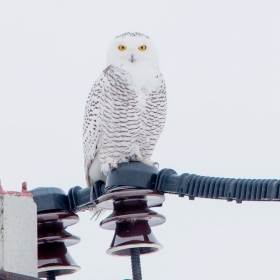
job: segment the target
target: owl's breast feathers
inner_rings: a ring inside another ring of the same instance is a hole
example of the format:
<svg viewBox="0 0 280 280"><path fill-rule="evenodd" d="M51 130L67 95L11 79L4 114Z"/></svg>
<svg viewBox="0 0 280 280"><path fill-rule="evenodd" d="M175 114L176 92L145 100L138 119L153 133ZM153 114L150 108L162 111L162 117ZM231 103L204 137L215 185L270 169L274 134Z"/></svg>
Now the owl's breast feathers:
<svg viewBox="0 0 280 280"><path fill-rule="evenodd" d="M93 183L89 176L88 171L93 160L98 160L101 167L105 164L115 163L126 161L130 156L135 155L144 159L149 160L152 154L159 136L163 129L166 115L166 91L164 79L159 71L147 69L142 69L139 71L127 71L117 66L111 65L105 69L102 74L94 84L90 92L86 105L84 121L84 142L85 168L88 185ZM95 157L98 151L98 159Z"/></svg>

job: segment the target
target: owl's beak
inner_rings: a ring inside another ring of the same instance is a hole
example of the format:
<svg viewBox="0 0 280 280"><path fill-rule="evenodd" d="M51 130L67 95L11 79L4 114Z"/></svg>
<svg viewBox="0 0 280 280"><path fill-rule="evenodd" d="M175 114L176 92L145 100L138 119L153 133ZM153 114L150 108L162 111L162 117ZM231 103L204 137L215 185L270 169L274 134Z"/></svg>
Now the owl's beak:
<svg viewBox="0 0 280 280"><path fill-rule="evenodd" d="M133 64L134 60L134 56L132 54L130 60Z"/></svg>

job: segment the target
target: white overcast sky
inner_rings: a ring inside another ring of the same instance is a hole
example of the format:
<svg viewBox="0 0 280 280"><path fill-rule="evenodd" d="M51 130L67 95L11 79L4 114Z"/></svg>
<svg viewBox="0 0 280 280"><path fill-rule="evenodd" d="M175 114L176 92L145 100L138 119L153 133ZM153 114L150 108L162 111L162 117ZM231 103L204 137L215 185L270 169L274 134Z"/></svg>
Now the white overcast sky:
<svg viewBox="0 0 280 280"><path fill-rule="evenodd" d="M280 109L280 0L200 0L174 1L152 0L92 1L55 0L44 1L0 0L0 177L5 190L19 190L22 181L27 181L29 189L41 186L54 186L62 188L65 192L74 185L85 187L83 164L82 131L83 116L86 99L92 84L105 67L107 47L116 35L129 31L138 31L150 36L158 47L160 60L160 68L166 80L168 97L168 112L166 126L152 158L159 163L161 168L172 168L180 174L184 172L213 176L249 178L280 178L280 133L279 129ZM219 280L248 279L279 279L280 241L280 203L242 203L197 199L193 201L166 194L166 203L155 211L167 216L166 224L151 229L164 247L160 252L142 257L142 272L144 280L165 279ZM73 259L82 267L78 273L60 279L92 279L111 280L131 278L130 259L113 257L106 254L113 236L113 232L100 229L99 222L91 221L89 213L82 213L78 224L67 228L70 232L81 237L82 241L69 249Z"/></svg>

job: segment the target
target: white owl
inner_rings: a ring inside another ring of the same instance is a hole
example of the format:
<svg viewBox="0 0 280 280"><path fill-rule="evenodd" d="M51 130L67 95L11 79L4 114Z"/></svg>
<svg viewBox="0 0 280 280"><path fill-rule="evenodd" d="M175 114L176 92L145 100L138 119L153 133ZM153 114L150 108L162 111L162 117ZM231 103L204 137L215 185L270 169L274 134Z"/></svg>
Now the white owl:
<svg viewBox="0 0 280 280"><path fill-rule="evenodd" d="M116 37L109 47L107 55L107 67L96 81L93 86L89 94L85 110L83 131L85 166L85 170L87 185L91 186L98 180L106 180L107 175L113 168L117 168L118 163L134 160L153 165L154 164L150 159L156 144L165 124L166 114L166 89L164 80L159 70L159 64L157 51L155 45L149 37L139 33L125 33Z"/></svg>

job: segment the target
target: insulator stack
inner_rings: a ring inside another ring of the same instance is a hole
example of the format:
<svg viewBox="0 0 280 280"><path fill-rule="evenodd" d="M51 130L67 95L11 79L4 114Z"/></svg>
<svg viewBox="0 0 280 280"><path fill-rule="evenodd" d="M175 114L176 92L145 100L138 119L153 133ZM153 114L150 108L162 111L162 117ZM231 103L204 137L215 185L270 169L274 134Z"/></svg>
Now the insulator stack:
<svg viewBox="0 0 280 280"><path fill-rule="evenodd" d="M67 227L75 224L79 221L79 217L73 212L69 210L69 205L67 196L60 188L51 188L37 188L31 191L37 206L38 241L38 277L42 278L53 279L57 276L70 274L75 272L81 268L74 262L74 261L68 252L66 247L77 244L80 240L80 238L72 235L65 230Z"/></svg>
<svg viewBox="0 0 280 280"><path fill-rule="evenodd" d="M145 254L155 252L161 249L162 245L157 240L152 232L150 227L159 225L165 222L165 217L149 209L149 207L161 204L164 200L164 196L158 192L145 189L130 189L126 190L118 191L102 196L98 201L98 207L104 207L108 204L114 205L111 209L113 213L100 223L101 228L111 230L115 230L115 234L110 247L107 251L107 254L121 256L131 256L130 249L133 248L139 248L140 254ZM110 209L108 206L105 208Z"/></svg>
<svg viewBox="0 0 280 280"><path fill-rule="evenodd" d="M164 195L157 191L150 189L155 182L156 175L159 169L139 162L133 163L120 163L118 169L112 171L108 176L105 189L107 193L96 200L96 204L101 208L114 210L110 215L100 223L101 228L112 230L116 230L110 247L107 251L108 255L121 256L131 256L133 275L133 279L142 279L140 265L140 260L139 255L156 252L163 247L157 240L151 230L151 227L163 224L166 220L164 216L152 211L149 207L161 205L165 199Z"/></svg>

